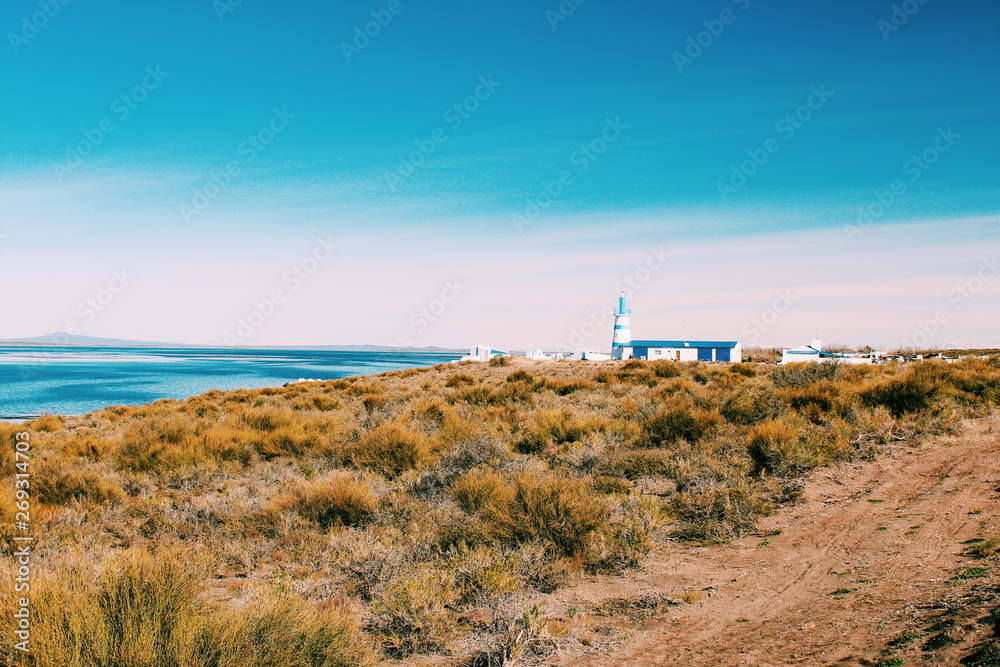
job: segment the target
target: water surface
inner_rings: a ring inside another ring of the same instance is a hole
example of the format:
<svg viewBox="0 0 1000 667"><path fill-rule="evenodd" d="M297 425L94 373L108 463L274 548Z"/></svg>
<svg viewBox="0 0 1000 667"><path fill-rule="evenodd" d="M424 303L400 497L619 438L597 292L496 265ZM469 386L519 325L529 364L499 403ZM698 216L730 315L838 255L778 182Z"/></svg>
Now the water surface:
<svg viewBox="0 0 1000 667"><path fill-rule="evenodd" d="M264 349L137 347L62 347L26 346L0 346L0 418L14 418L48 413L74 415L113 405L146 403L164 398L180 399L214 389L224 390L278 386L301 378L327 380L447 362L461 355L448 353L353 351L302 349Z"/></svg>

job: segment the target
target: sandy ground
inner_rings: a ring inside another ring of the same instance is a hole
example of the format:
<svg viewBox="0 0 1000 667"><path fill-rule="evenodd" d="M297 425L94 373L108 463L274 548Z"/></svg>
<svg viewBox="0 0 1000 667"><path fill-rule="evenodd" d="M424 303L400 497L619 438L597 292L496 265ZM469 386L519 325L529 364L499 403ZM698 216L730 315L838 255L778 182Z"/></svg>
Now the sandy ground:
<svg viewBox="0 0 1000 667"><path fill-rule="evenodd" d="M919 447L901 446L876 461L839 466L818 472L809 479L802 502L784 509L761 524L761 536L745 538L730 546L701 548L670 544L657 547L643 571L624 577L590 577L576 587L553 594L545 605L554 613L576 607L588 616L602 599L659 591L677 597L686 591L697 591L705 597L696 603L672 607L660 617L627 624L636 631L611 647L564 648L550 659L549 665L650 667L664 665L706 666L851 665L874 664L888 655L887 643L946 600L958 600L969 591L1000 583L997 574L971 581L951 581L956 572L975 565L996 566L996 560L977 561L963 554L966 540L1000 533L1000 414L987 419L968 422L960 435L937 439ZM953 665L973 641L988 636L987 630L976 630L958 646L929 655L916 644L908 649L906 665Z"/></svg>

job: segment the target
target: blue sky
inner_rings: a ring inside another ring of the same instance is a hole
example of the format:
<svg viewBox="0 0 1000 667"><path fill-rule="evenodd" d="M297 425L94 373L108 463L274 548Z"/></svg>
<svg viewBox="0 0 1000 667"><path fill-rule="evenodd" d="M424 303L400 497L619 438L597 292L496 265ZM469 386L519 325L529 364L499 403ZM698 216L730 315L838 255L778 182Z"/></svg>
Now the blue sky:
<svg viewBox="0 0 1000 667"><path fill-rule="evenodd" d="M1000 131L1000 5L969 0L851 1L565 2L389 0L341 3L210 0L141 3L10 1L0 8L0 73L7 93L0 102L0 309L0 338L39 334L73 325L85 334L194 342L543 346L609 346L606 303L628 275L637 336L739 338L746 344L795 345L814 335L849 343L895 346L908 342L998 344L999 285L992 260L1000 239ZM774 300L790 292L795 297L777 313ZM648 270L650 254L671 257Z"/></svg>

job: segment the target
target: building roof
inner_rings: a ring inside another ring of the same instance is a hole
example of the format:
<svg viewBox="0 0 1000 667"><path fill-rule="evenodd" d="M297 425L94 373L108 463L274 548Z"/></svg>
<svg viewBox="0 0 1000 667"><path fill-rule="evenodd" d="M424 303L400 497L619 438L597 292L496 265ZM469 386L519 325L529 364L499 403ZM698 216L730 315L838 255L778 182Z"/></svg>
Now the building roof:
<svg viewBox="0 0 1000 667"><path fill-rule="evenodd" d="M654 340L634 340L622 347L673 348L725 348L734 349L740 344L734 341L686 341Z"/></svg>
<svg viewBox="0 0 1000 667"><path fill-rule="evenodd" d="M825 351L817 349L811 346L800 346L798 347L785 350L784 353L789 354L817 355L838 358L846 358L845 355Z"/></svg>

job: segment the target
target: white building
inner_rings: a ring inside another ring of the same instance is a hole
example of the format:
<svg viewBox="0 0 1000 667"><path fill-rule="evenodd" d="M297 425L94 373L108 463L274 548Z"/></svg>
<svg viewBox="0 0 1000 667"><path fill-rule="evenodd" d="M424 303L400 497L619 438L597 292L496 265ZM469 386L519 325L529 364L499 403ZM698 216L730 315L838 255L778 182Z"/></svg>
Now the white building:
<svg viewBox="0 0 1000 667"><path fill-rule="evenodd" d="M614 358L610 355L602 353L590 351L580 348L575 351L570 357L571 360L603 361Z"/></svg>
<svg viewBox="0 0 1000 667"><path fill-rule="evenodd" d="M458 361L488 361L495 356L508 355L508 352L494 349L489 346L482 345L478 345L471 348L469 355L464 356Z"/></svg>
<svg viewBox="0 0 1000 667"><path fill-rule="evenodd" d="M627 308L624 294L619 299L618 309L614 315L615 319L612 349L612 359L627 359L631 358L652 360L667 359L674 361L739 362L743 359L741 343L734 341L649 340L632 340L630 320L631 311Z"/></svg>
<svg viewBox="0 0 1000 667"><path fill-rule="evenodd" d="M879 354L874 352L870 353L838 353L823 351L821 339L816 338L811 340L810 344L796 347L783 349L780 364L799 363L806 362L829 363L862 364L872 364L878 362Z"/></svg>

